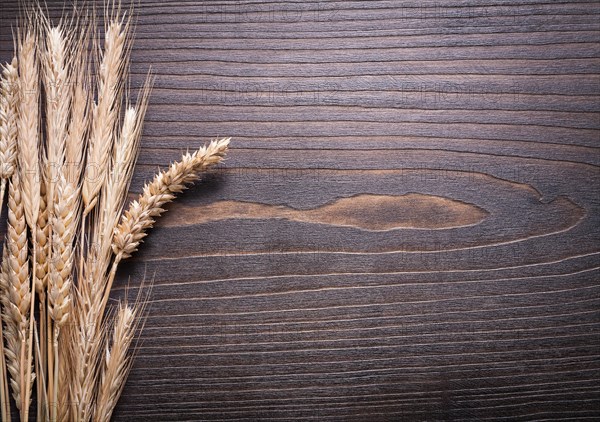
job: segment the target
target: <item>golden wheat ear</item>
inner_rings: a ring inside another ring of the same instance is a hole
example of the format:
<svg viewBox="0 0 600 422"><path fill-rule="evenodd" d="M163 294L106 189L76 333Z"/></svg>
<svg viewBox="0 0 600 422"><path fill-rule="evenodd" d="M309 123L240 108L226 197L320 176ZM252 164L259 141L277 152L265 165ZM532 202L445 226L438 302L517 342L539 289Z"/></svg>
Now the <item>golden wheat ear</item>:
<svg viewBox="0 0 600 422"><path fill-rule="evenodd" d="M7 64L2 67L2 74L0 84L0 176L1 180L0 193L0 214L1 216L7 180L11 177L14 172L17 156L17 123L18 91L18 63L15 56L10 64Z"/></svg>
<svg viewBox="0 0 600 422"><path fill-rule="evenodd" d="M228 150L230 138L212 141L208 146L203 147L191 154L185 154L181 161L171 164L168 170L158 173L151 183L146 184L138 200L131 203L114 232L113 243L113 252L118 257L126 258L136 251L145 236L147 230L153 226L155 218L160 216L165 211L162 207L175 198L175 194L184 190L187 185L197 180L201 172L206 171L211 167L220 163L224 158Z"/></svg>
<svg viewBox="0 0 600 422"><path fill-rule="evenodd" d="M84 214L89 214L98 202L98 196L107 179L107 173L110 166L110 155L113 148L122 101L124 87L128 72L129 53L131 45L130 19L121 17L113 12L113 16L109 17L107 12L107 22L105 30L105 42L100 65L98 71L97 103L93 104L91 130L87 160L87 169L91 171L84 179L82 194L85 207Z"/></svg>
<svg viewBox="0 0 600 422"><path fill-rule="evenodd" d="M89 135L91 104L93 96L91 91L90 78L90 58L89 51L92 31L91 24L88 18L85 16L76 22L81 33L71 32L74 38L72 50L71 69L71 114L68 123L67 136L65 148L65 165L63 169L63 176L74 185L79 185L84 167L84 157L87 150Z"/></svg>
<svg viewBox="0 0 600 422"><path fill-rule="evenodd" d="M16 172L9 185L8 206L8 223L6 239L3 254L1 291L2 289L2 318L4 323L5 357L14 399L22 416L29 405L27 390L36 375L31 370L27 372L29 346L27 341L30 321L30 304L31 294L27 231L27 226L24 211L19 176ZM28 372L31 377L28 384L27 379Z"/></svg>
<svg viewBox="0 0 600 422"><path fill-rule="evenodd" d="M40 128L39 105L40 91L37 47L38 41L36 30L32 25L28 25L24 30L18 43L19 71L18 83L19 87L18 114L17 124L18 136L18 166L23 194L23 201L27 223L32 230L35 226L39 212L40 190L40 169L39 138Z"/></svg>

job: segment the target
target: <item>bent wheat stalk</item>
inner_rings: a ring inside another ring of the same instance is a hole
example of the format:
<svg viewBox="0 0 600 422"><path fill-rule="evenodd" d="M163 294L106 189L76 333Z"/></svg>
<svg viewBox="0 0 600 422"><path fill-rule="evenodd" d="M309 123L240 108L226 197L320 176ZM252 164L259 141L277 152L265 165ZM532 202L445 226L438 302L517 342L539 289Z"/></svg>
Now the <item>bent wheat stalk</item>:
<svg viewBox="0 0 600 422"><path fill-rule="evenodd" d="M216 140L194 152L185 154L180 162L175 162L166 170L156 175L153 181L145 186L138 200L131 203L114 232L112 247L115 257L103 298L101 310L105 308L118 265L122 259L128 258L136 251L143 238L147 235L146 231L153 226L155 219L166 211L161 207L175 199L175 194L183 191L187 185L197 180L200 173L215 165L220 164L227 152L230 138Z"/></svg>

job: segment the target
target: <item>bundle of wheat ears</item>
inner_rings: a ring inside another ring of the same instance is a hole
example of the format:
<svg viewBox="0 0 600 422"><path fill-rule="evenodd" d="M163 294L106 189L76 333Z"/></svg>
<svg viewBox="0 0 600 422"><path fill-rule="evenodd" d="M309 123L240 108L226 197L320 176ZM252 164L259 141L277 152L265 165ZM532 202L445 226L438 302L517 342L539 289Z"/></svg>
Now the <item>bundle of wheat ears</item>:
<svg viewBox="0 0 600 422"><path fill-rule="evenodd" d="M11 396L23 422L31 419L59 421L109 421L132 364L131 347L143 318L145 297L132 302L108 302L119 263L135 252L157 217L164 212L163 206L169 202L201 173L222 160L227 150L229 139L216 140L174 163L145 186L138 199L127 204L127 193L138 151L152 80L148 76L135 104L131 104L128 89L129 56L132 44L131 10L122 10L115 2L105 5L103 37L99 36L92 15L75 11L55 25L39 7L25 9L16 31L15 58L2 69L0 104L0 166L2 207L6 196L7 229L3 249L0 284L2 325L0 336L2 420L11 420ZM30 409L35 396L38 408Z"/></svg>

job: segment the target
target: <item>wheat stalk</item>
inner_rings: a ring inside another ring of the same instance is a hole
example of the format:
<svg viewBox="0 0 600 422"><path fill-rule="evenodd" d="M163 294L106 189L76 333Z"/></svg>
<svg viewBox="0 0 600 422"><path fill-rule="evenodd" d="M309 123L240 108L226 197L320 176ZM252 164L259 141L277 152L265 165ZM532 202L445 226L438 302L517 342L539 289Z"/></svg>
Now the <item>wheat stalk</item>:
<svg viewBox="0 0 600 422"><path fill-rule="evenodd" d="M71 420L70 415L70 390L69 386L70 376L69 372L73 366L68 353L63 353L59 362L59 379L58 398L55 404L57 410L56 421L66 422ZM62 328L63 333L61 335L58 339L59 343L59 349L62 351L68 351L70 338L69 333L69 325Z"/></svg>
<svg viewBox="0 0 600 422"><path fill-rule="evenodd" d="M3 255L2 264L0 268L0 341L2 345L1 352L2 363L1 367L2 383L2 421L6 421L11 420L10 395L10 391L8 383L7 364L10 365L12 360L13 367L18 367L18 362L15 356L21 356L18 348L21 344L18 340L18 324L15 324L14 320L11 314L7 313L7 309L12 307L8 299L10 285L9 282L8 249L5 241L3 249ZM13 389L13 394L16 394L17 403L20 403L20 382L18 379L17 384L18 390ZM9 349L5 351L4 342L6 341Z"/></svg>
<svg viewBox="0 0 600 422"><path fill-rule="evenodd" d="M10 408L10 392L8 384L8 377L6 365L6 357L4 349L4 335L2 315L3 313L2 309L3 307L2 301L0 298L0 360L1 358L0 367L0 407L1 405L0 414L3 421L7 421L12 420ZM5 290L3 286L6 285L1 268L0 271L0 295L4 295Z"/></svg>

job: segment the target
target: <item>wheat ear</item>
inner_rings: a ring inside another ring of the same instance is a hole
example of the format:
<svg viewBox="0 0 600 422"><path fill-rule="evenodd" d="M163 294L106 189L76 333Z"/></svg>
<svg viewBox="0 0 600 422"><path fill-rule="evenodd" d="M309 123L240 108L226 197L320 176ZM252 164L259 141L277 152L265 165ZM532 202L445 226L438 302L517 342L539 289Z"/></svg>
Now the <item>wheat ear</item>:
<svg viewBox="0 0 600 422"><path fill-rule="evenodd" d="M50 227L48 223L49 218L47 204L46 186L43 183L40 188L40 206L37 223L35 230L35 243L37 247L37 261L35 278L34 279L36 292L39 296L39 300L42 301L45 297L45 293L47 285L48 264Z"/></svg>
<svg viewBox="0 0 600 422"><path fill-rule="evenodd" d="M73 184L78 184L82 174L84 153L86 149L89 129L89 116L91 103L90 86L88 73L89 71L88 50L90 35L90 27L86 24L82 24L82 34L77 40L73 49L73 54L72 71L74 75L72 78L72 99L71 116L69 122L65 154L66 165L63 174L67 179L67 181Z"/></svg>
<svg viewBox="0 0 600 422"><path fill-rule="evenodd" d="M6 64L2 69L2 79L0 83L0 199L0 215L1 215L4 201L6 184L8 180L14 172L16 160L17 138L17 125L16 121L17 115L18 87L18 66L16 56L10 64ZM1 398L2 402L1 409L2 420L10 420L9 390L4 347L2 322L0 320L0 382Z"/></svg>
<svg viewBox="0 0 600 422"><path fill-rule="evenodd" d="M2 81L0 84L0 178L7 179L11 177L15 169L17 145L17 124L18 102L19 93L18 88L18 63L15 56L10 64L7 64L2 67Z"/></svg>
<svg viewBox="0 0 600 422"><path fill-rule="evenodd" d="M5 351L8 371L11 376L11 384L14 398L24 420L24 416L29 406L27 390L31 386L35 374L25 368L30 362L27 358L29 353L27 340L30 320L30 301L32 293L30 287L28 253L27 227L24 212L19 176L16 172L9 185L8 206L8 226L3 261L2 299L3 303L3 316L5 327L4 333L6 346ZM28 372L31 380L28 384L26 378Z"/></svg>
<svg viewBox="0 0 600 422"><path fill-rule="evenodd" d="M39 145L39 95L38 62L36 54L36 46L37 38L31 25L26 30L19 43L19 101L17 125L18 129L18 153L20 177L23 191L23 202L26 220L30 228L34 229L37 219L39 210L40 192Z"/></svg>
<svg viewBox="0 0 600 422"><path fill-rule="evenodd" d="M82 191L83 201L85 206L84 214L89 214L96 204L98 195L106 180L106 174L110 164L110 155L114 142L114 135L119 115L124 81L126 77L126 66L130 44L128 35L130 23L129 19L125 20L117 17L110 20L106 28L104 51L99 69L98 92L98 102L93 105L90 141L87 159L86 177L85 177Z"/></svg>
<svg viewBox="0 0 600 422"><path fill-rule="evenodd" d="M68 319L71 302L70 288L72 279L73 258L73 243L78 222L77 218L79 205L78 198L79 191L63 177L61 176L57 185L54 214L52 218L52 253L49 268L48 291L50 307L49 312L57 327L63 326Z"/></svg>
<svg viewBox="0 0 600 422"><path fill-rule="evenodd" d="M19 91L18 90L18 66L16 56L9 65L7 64L2 67L2 80L0 83L0 179L0 214L1 216L4 203L5 190L7 182L14 172L17 158L17 104ZM10 395L6 365L6 356L4 352L4 336L2 322L0 321L0 393L2 401L1 406L2 420L10 420L10 403L9 399Z"/></svg>
<svg viewBox="0 0 600 422"><path fill-rule="evenodd" d="M35 228L34 247L36 250L36 260L35 273L33 278L35 289L38 299L40 326L39 332L40 336L40 365L43 370L43 373L47 373L47 348L46 333L48 332L47 321L48 319L46 301L46 292L48 281L48 264L50 252L50 244L49 240L50 232L50 226L47 205L46 184L42 183L40 187L40 208L38 216L37 224ZM38 398L42 395L42 399L38 399L38 420L41 416L41 412L48 407L45 401L46 395L44 390L46 386L38 380L37 386ZM47 381L44 377L43 381Z"/></svg>
<svg viewBox="0 0 600 422"><path fill-rule="evenodd" d="M181 161L171 164L168 170L158 173L152 182L145 185L143 192L137 200L131 202L129 208L124 214L114 232L112 248L115 255L120 259L129 257L135 252L145 236L147 230L153 226L155 218L159 216L165 211L162 207L173 200L176 194L184 190L188 184L197 180L200 173L222 161L228 149L230 138L214 141L191 154L187 153L183 156Z"/></svg>
<svg viewBox="0 0 600 422"><path fill-rule="evenodd" d="M70 410L72 419L78 421L87 421L91 419L93 412L94 401L99 373L102 346L105 342L106 328L102 322L98 323L96 317L98 312L94 309L90 309L90 302L83 292L76 288L74 297L75 301L73 308L73 324L68 324L69 330L69 357L71 364L69 386L69 395L74 405Z"/></svg>
<svg viewBox="0 0 600 422"><path fill-rule="evenodd" d="M99 392L96 401L96 407L94 413L94 422L110 422L111 416L124 387L127 376L131 368L132 360L131 362L129 350L132 343L139 320L139 308L129 306L125 304L120 304L114 323L111 347L106 346L99 386Z"/></svg>
<svg viewBox="0 0 600 422"><path fill-rule="evenodd" d="M18 85L18 80L17 59L13 58L12 62L2 67L2 80L0 83L0 179L0 215L1 215L4 201L6 184L8 180L14 172L16 160L17 136L17 125L16 121L17 115ZM0 320L0 369L1 410L2 420L10 420L10 414L8 377L5 358L2 322Z"/></svg>
<svg viewBox="0 0 600 422"><path fill-rule="evenodd" d="M17 124L18 94L18 63L16 58L13 58L12 62L3 66L2 73L2 80L0 84L0 176L1 180L0 193L0 214L1 214L5 194L5 190L7 179L11 177L14 172L16 160L17 140Z"/></svg>
<svg viewBox="0 0 600 422"><path fill-rule="evenodd" d="M52 377L47 377L53 381L52 394L52 416L54 421L57 417L59 388L63 389L67 387L59 384L59 350L58 345L61 328L68 320L72 302L71 295L72 271L74 258L73 243L77 228L79 208L79 191L61 175L57 184L56 195L54 206L54 214L52 218L52 242L51 247L52 253L49 267L48 288L49 307L48 312L54 322L53 345L53 352L54 362L52 368L54 372Z"/></svg>
<svg viewBox="0 0 600 422"><path fill-rule="evenodd" d="M67 131L70 114L71 96L72 92L69 60L71 61L69 47L65 38L64 31L61 26L52 27L46 22L45 31L46 48L42 56L44 89L46 96L46 158L45 174L49 194L47 200L48 209L52 215L54 196L54 187L58 180L58 176L62 173L64 163Z"/></svg>
<svg viewBox="0 0 600 422"><path fill-rule="evenodd" d="M17 43L19 62L19 103L17 124L18 134L18 162L23 196L22 196L25 218L30 229L34 232L37 222L40 204L40 172L39 157L39 99L40 95L38 62L36 45L38 40L36 22L30 20L22 32ZM30 321L25 381L26 387L22 398L23 406L26 406L22 411L22 418L28 421L29 408L25 405L30 402L32 375L31 367L33 356L33 331L34 319L32 315ZM34 243L33 248L33 273L36 273L36 247ZM33 308L35 299L35 288L31 292L31 299L30 308Z"/></svg>
<svg viewBox="0 0 600 422"><path fill-rule="evenodd" d="M10 292L15 288L12 284L13 280L9 276L11 269L9 263L9 256L7 242L5 239L3 250L2 261L2 266L0 276L0 294L2 326L2 344L6 343L2 350L4 360L3 369L5 378L2 383L6 383L2 404L3 421L8 419L4 416L10 414L10 400L8 399L10 392L8 388L8 373L10 373L10 385L12 388L12 394L18 408L22 405L21 400L20 355L21 342L20 335L20 308L10 300Z"/></svg>

